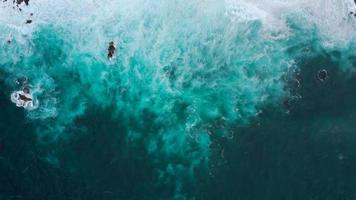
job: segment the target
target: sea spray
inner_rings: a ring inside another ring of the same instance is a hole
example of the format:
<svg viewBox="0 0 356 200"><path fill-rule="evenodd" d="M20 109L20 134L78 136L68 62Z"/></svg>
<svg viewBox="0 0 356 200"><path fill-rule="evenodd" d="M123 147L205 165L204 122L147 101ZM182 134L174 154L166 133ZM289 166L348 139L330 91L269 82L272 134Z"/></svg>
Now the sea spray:
<svg viewBox="0 0 356 200"><path fill-rule="evenodd" d="M63 1L50 4L45 1L33 2L21 13L8 7L0 8L5 14L0 23L1 34L0 68L6 75L5 79L9 88L17 89L13 81L19 76L28 76L35 97L40 101L38 109L27 112L27 116L36 126L37 133L41 142L53 144L65 138L70 141L73 133L85 132L87 124L80 121L93 108L112 113L108 120L126 127L126 131L112 130L114 137L126 137L125 148L133 148L138 145L142 145L150 158L151 165L158 169L154 172L160 186L168 183L175 186L173 194L177 198L183 197L199 171L206 171L211 157L212 136L226 137L231 135L236 126L248 124L249 120L256 117L268 105L277 106L290 95L284 77L292 77L297 66L295 60L310 48L322 51L345 47L346 59L340 59L348 68L352 68L349 58L355 49L354 34L350 33L354 26L354 22L336 18L341 21L345 34L335 39L326 33L331 23L322 24L314 9L303 4L294 3L293 6L303 5L295 11L284 1L275 1L274 6L263 9L263 4L257 1L237 3L232 1L189 1L153 2L138 0L136 1L108 1L99 3L91 1L84 4L77 1ZM107 58L107 44L113 40L117 46L117 55L111 62ZM33 23L27 24L21 23L29 12L34 12ZM276 8L285 8L281 14L276 14ZM309 10L310 18L300 16ZM11 38L11 43L6 42L7 38ZM339 12L347 9L342 6Z"/></svg>

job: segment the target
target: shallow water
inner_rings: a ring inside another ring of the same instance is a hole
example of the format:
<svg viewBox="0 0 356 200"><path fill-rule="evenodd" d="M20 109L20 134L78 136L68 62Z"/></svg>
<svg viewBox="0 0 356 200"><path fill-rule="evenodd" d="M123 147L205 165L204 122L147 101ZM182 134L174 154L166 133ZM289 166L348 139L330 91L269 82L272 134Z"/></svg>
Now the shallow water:
<svg viewBox="0 0 356 200"><path fill-rule="evenodd" d="M354 69L356 64L356 19L348 13L356 8L352 1L229 1L125 1L89 1L84 4L79 1L62 1L50 2L40 0L12 8L12 2L0 2L0 102L2 110L0 114L0 198L5 199L245 199L355 199L356 158L354 154L355 110L353 104L356 94ZM14 81L21 76L27 76L34 96L39 103L35 110L24 110L15 106L9 99L11 92L20 88ZM117 50L114 60L107 60L107 48L110 41L116 42ZM324 82L317 79L317 72L322 69L328 70L328 77ZM29 19L34 21L30 24L24 23Z"/></svg>

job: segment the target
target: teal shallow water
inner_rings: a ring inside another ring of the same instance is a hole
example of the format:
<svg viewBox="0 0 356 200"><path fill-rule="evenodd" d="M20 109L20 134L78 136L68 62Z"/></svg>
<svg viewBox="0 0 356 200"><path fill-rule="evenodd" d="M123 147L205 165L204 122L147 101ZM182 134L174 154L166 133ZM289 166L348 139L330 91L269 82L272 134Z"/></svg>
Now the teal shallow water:
<svg viewBox="0 0 356 200"><path fill-rule="evenodd" d="M0 114L1 197L5 199L244 199L351 199L355 197L353 144L354 116L353 102L355 95L354 77L356 40L354 19L349 16L346 2L335 5L339 10L333 11L322 23L311 7L303 9L303 4L297 5L301 10L289 10L287 4L276 1L262 9L257 2L251 4L209 1L203 3L196 1L181 3L177 2L122 1L99 4L94 1L82 6L89 14L80 11L76 2L62 2L56 3L50 12L43 1L23 8L22 14L6 6L2 6L0 54L1 106L4 110ZM21 76L28 76L34 97L39 101L38 109L27 111L17 108L9 101L9 94L18 88L14 81ZM106 49L109 41L115 41L118 47L115 59L109 62L106 57ZM317 80L317 71L326 68L330 76L324 84ZM23 26L21 20L34 11L33 24ZM274 13L275 6L283 6L285 12ZM295 76L300 77L301 87L296 87Z"/></svg>

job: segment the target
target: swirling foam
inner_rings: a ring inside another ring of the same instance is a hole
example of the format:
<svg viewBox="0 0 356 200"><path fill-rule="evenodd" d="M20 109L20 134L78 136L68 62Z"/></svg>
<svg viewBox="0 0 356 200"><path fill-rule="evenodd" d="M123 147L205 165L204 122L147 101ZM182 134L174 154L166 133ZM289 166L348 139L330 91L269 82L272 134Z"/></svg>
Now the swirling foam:
<svg viewBox="0 0 356 200"><path fill-rule="evenodd" d="M349 3L340 1L287 1L211 1L146 1L142 0L126 1L89 1L84 4L78 1L55 1L50 3L44 0L31 2L21 13L6 6L1 7L0 26L1 34L0 69L6 72L9 87L16 88L12 81L18 76L25 75L29 77L34 94L40 101L39 109L27 113L29 118L37 122L39 135L57 139L63 137L68 127L74 126L73 121L84 114L92 106L108 108L129 127L134 123L138 128L129 131L128 138L130 142L143 141L152 159L159 163L159 176L163 182L176 180L176 198L182 191L182 173L194 176L194 170L199 167L206 166L209 161L211 140L210 135L226 136L231 133L236 125L245 124L263 110L264 106L277 104L289 93L285 89L285 83L282 78L296 67L293 62L296 55L290 53L289 48L311 41L311 37L301 34L300 29L308 34L317 34L316 41L322 48L342 48L351 55L350 50L355 47L354 22L344 18L343 12L351 8ZM106 49L109 41L115 41L118 47L116 58L111 62L106 59ZM145 125L148 115L155 128L148 135ZM320 12L321 4L325 2L335 9ZM24 25L24 20L33 11L33 24ZM184 159L185 163L171 159L177 156ZM334 26L341 28L343 33L336 33ZM5 41L12 38L11 45Z"/></svg>

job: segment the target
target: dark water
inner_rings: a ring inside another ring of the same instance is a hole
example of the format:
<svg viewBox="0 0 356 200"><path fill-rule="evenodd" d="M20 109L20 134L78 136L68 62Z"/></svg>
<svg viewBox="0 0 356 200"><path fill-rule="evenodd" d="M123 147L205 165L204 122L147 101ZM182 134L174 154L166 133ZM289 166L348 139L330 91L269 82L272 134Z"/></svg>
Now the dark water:
<svg viewBox="0 0 356 200"><path fill-rule="evenodd" d="M356 97L356 78L338 70L339 66L329 60L328 55L320 55L306 60L300 60L302 85L296 90L303 98L290 104L290 114L285 113L286 109L269 109L247 127L236 129L237 135L232 139L215 138L215 145L224 149L211 171L209 178L199 177L197 182L185 191L197 199L244 199L249 200L274 199L303 199L338 200L355 198L356 178L356 134L356 107L354 101ZM110 110L93 109L77 121L84 130L70 130L74 136L70 140L59 142L54 148L38 144L33 127L25 117L22 110L13 106L9 100L2 98L1 102L0 175L0 187L1 199L165 199L169 199L175 187L168 185L156 185L153 166L145 151L137 144L128 149L124 138L114 134L117 130L125 134L126 128L112 118ZM46 163L43 154L51 148L59 153L60 167ZM326 66L330 77L323 83L317 80L316 76L319 69ZM2 97L8 89L2 84Z"/></svg>
<svg viewBox="0 0 356 200"><path fill-rule="evenodd" d="M226 162L209 188L214 191L203 199L302 199L355 199L355 170L356 165L355 144L356 140L355 107L354 103L356 78L346 76L337 70L339 66L332 62L324 55L304 62L301 71L303 83L299 91L303 98L294 105L289 115L285 115L279 111L271 110L267 112L256 122L258 126L243 129L233 141L225 141L225 152ZM320 83L316 78L316 74L321 66L328 66L331 78L324 83Z"/></svg>

